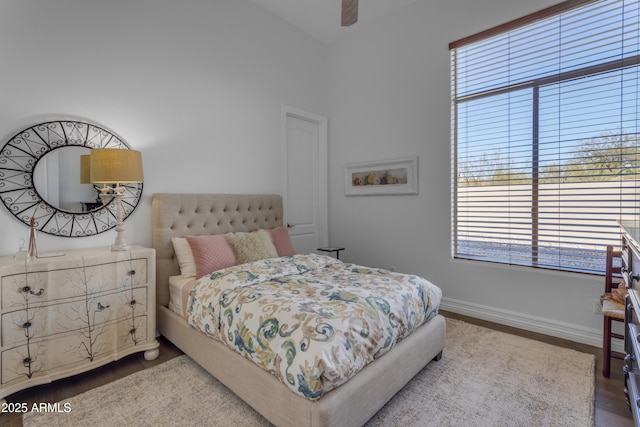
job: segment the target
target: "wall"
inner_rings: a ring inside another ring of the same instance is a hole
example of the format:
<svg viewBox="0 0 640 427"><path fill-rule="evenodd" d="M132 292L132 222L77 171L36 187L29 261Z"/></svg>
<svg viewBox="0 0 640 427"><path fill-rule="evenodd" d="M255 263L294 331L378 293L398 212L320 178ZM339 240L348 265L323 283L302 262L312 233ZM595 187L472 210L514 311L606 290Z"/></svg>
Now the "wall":
<svg viewBox="0 0 640 427"><path fill-rule="evenodd" d="M445 309L596 345L600 342L602 316L593 313L593 302L602 292L602 279L592 276L455 260L451 257L450 132L450 76L448 43L551 5L555 1L497 0L444 0L436 2L419 0L382 21L368 26L329 47L330 172L330 244L346 246L341 258L353 262L393 268L400 271L424 276L443 288ZM419 196L344 197L344 167L346 163L419 155Z"/></svg>
<svg viewBox="0 0 640 427"><path fill-rule="evenodd" d="M47 1L3 0L0 4L0 56L3 60L0 82L0 140L3 144L17 132L35 123L58 118L87 119L98 123L120 135L134 148L142 151L145 180L143 200L128 221L127 237L129 242L151 245L150 199L153 192L281 192L280 154L281 150L280 114L282 103L323 115L327 115L327 47L247 0L222 1L196 0L115 0L103 1L65 0ZM38 248L41 252L110 245L116 234L111 231L94 237L67 239L38 234ZM14 253L19 237L28 237L28 229L2 208L0 212L0 254Z"/></svg>

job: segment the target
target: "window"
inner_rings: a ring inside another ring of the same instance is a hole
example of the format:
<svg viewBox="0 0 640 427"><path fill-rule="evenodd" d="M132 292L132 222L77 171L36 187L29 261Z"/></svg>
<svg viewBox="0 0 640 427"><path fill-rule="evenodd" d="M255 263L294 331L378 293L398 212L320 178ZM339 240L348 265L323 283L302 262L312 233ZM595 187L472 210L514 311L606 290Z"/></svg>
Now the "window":
<svg viewBox="0 0 640 427"><path fill-rule="evenodd" d="M605 246L620 242L618 220L638 219L640 210L640 145L638 140L640 116L640 71L639 66L640 0L596 1L570 0L488 31L451 43L452 93L452 248L454 257L544 268L594 273L603 273Z"/></svg>

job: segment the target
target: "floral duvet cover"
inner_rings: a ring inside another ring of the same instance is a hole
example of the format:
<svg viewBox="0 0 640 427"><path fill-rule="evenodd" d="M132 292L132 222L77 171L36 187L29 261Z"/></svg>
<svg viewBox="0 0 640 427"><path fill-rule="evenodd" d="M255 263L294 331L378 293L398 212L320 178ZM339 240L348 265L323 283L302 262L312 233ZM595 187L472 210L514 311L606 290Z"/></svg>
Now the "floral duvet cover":
<svg viewBox="0 0 640 427"><path fill-rule="evenodd" d="M190 325L221 341L274 375L294 392L310 400L315 400L345 382L367 364L393 348L396 343L437 314L441 298L441 290L423 278L345 263L324 255L309 254L267 259L235 266L214 272L198 281L191 292L187 307L187 320Z"/></svg>

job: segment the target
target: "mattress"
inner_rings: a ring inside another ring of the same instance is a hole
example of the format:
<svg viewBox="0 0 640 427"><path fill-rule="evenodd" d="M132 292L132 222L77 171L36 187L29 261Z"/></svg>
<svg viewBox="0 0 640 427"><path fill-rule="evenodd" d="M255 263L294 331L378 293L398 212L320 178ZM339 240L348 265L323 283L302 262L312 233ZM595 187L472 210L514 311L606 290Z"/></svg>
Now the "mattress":
<svg viewBox="0 0 640 427"><path fill-rule="evenodd" d="M186 307L189 295L196 281L195 277L191 277L185 278L181 276L169 276L169 295L170 297L168 306L170 310L183 317L186 311Z"/></svg>

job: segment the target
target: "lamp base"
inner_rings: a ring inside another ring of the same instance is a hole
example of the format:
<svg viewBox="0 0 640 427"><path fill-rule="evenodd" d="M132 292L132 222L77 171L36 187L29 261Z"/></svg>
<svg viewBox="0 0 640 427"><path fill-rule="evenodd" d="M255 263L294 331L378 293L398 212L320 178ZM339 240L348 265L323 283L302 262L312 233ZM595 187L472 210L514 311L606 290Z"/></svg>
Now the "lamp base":
<svg viewBox="0 0 640 427"><path fill-rule="evenodd" d="M115 227L116 233L116 238L114 244L111 245L111 251L124 251L129 250L129 246L126 241L125 234L124 236L125 230L125 226L123 222L119 222Z"/></svg>
<svg viewBox="0 0 640 427"><path fill-rule="evenodd" d="M114 202L116 205L116 224L115 228L116 234L116 238L114 243L111 247L111 251L124 251L129 250L129 246L126 241L125 234L125 225L123 221L124 214L124 210L122 200L122 196L124 188L118 184L114 189Z"/></svg>

